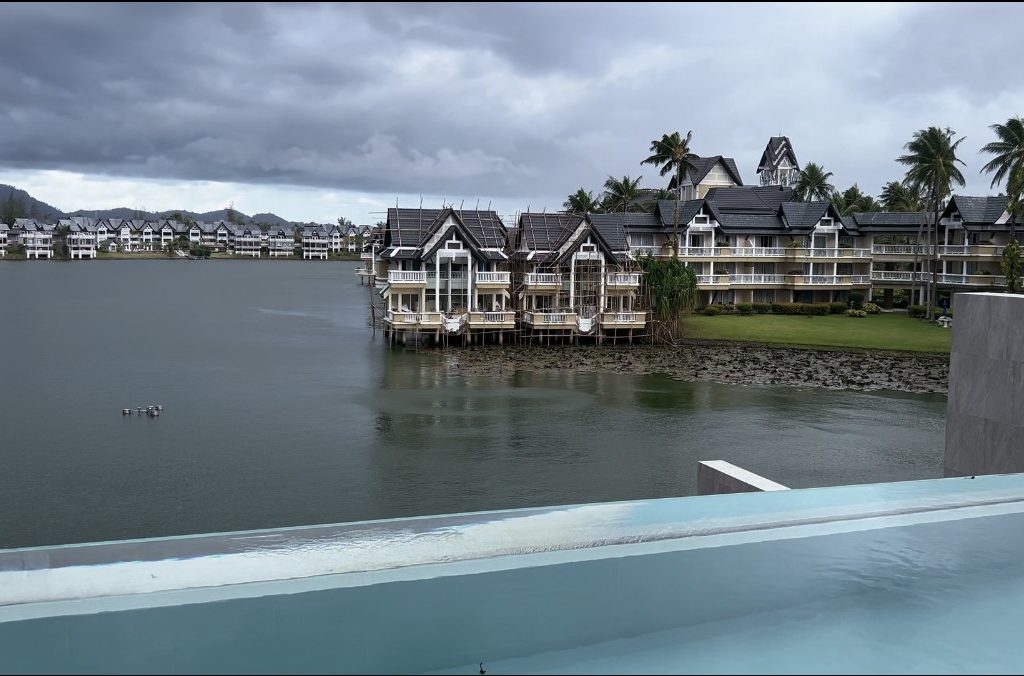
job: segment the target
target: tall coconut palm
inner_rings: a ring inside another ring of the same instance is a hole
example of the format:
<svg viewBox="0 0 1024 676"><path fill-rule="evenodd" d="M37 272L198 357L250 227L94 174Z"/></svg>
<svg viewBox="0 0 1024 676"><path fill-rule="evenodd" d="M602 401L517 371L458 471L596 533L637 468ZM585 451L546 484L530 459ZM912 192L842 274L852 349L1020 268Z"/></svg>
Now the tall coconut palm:
<svg viewBox="0 0 1024 676"><path fill-rule="evenodd" d="M865 212L878 211L878 205L873 197L862 192L856 184L841 192L837 191L831 196L831 200L840 214L844 216L857 212Z"/></svg>
<svg viewBox="0 0 1024 676"><path fill-rule="evenodd" d="M563 207L568 213L578 214L595 213L600 210L600 206L599 202L590 191L586 191L581 186L576 192L568 196L567 200L563 203Z"/></svg>
<svg viewBox="0 0 1024 676"><path fill-rule="evenodd" d="M922 211L926 208L920 189L899 181L890 181L884 185L879 197L883 210L894 212L911 212Z"/></svg>
<svg viewBox="0 0 1024 676"><path fill-rule="evenodd" d="M940 205L951 193L953 185L964 186L966 181L956 164L965 164L955 155L965 136L953 141L956 134L951 128L932 127L915 132L911 140L903 146L907 153L897 158L897 162L907 167L905 182L927 193L933 212L933 220L931 232L932 258L932 273L931 286L927 306L927 319L934 319L934 307L937 294L938 264L938 250L937 246Z"/></svg>
<svg viewBox="0 0 1024 676"><path fill-rule="evenodd" d="M639 183L643 176L632 179L627 175L619 179L609 176L604 185L605 190L602 201L602 206L608 213L619 211L626 212L634 201L640 196Z"/></svg>
<svg viewBox="0 0 1024 676"><path fill-rule="evenodd" d="M826 172L822 166L815 163L808 163L800 173L795 188L796 197L798 201L805 202L830 200L836 191L835 187L828 180L833 176L833 172Z"/></svg>
<svg viewBox="0 0 1024 676"><path fill-rule="evenodd" d="M679 247L679 215L683 174L695 168L694 160L699 157L691 152L689 145L692 139L692 129L683 139L678 131L671 134L663 134L662 138L651 141L650 149L651 155L640 164L651 164L660 168L660 175L665 176L670 173L675 172L676 194L673 223L674 257L678 259Z"/></svg>
<svg viewBox="0 0 1024 676"><path fill-rule="evenodd" d="M983 168L983 173L993 173L991 188L1000 183L1005 183L1007 195L1009 199L1008 208L1010 212L1010 237L1015 238L1015 223L1024 217L1024 120L1019 116L1011 118L1004 124L994 124L989 127L996 134L997 140L986 144L980 151L994 156Z"/></svg>

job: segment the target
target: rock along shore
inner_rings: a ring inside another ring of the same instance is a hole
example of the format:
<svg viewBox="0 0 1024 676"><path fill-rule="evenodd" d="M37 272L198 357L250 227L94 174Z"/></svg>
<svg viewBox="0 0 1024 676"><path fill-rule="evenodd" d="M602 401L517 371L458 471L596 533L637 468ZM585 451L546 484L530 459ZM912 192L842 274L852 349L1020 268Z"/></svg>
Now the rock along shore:
<svg viewBox="0 0 1024 676"><path fill-rule="evenodd" d="M676 380L713 382L725 384L754 384L865 390L886 390L920 393L947 393L949 355L942 354L782 346L743 342L689 340L677 345L587 346L488 346L453 349L445 352L448 369L468 375L501 375L519 371L562 369L640 374L664 374Z"/></svg>

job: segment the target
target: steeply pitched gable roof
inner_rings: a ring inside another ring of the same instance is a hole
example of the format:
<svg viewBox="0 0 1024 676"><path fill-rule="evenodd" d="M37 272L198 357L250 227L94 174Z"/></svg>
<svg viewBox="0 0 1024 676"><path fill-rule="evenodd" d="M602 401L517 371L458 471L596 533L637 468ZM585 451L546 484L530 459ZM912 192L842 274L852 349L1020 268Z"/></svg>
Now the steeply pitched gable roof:
<svg viewBox="0 0 1024 676"><path fill-rule="evenodd" d="M788 158L792 166L798 169L799 165L791 144L789 138L785 136L776 136L770 138L765 150L763 153L757 169L758 174L766 170L773 170L777 169L783 158Z"/></svg>
<svg viewBox="0 0 1024 676"><path fill-rule="evenodd" d="M1008 197L1004 195L996 196L972 196L954 195L947 206L942 215L947 217L955 210L959 212L962 223L966 226L990 226L995 224L1007 210L1008 202Z"/></svg>

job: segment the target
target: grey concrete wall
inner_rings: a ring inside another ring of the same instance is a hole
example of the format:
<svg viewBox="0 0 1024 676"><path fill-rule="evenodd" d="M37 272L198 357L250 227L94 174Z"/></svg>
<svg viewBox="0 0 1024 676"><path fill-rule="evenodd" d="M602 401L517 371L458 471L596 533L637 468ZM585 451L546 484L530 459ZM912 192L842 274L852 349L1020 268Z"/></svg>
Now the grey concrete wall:
<svg viewBox="0 0 1024 676"><path fill-rule="evenodd" d="M1024 295L995 293L959 293L956 297L947 409L944 466L945 477L1024 472Z"/></svg>
<svg viewBox="0 0 1024 676"><path fill-rule="evenodd" d="M698 495L706 495L731 493L783 490L787 490L787 487L725 461L698 461Z"/></svg>

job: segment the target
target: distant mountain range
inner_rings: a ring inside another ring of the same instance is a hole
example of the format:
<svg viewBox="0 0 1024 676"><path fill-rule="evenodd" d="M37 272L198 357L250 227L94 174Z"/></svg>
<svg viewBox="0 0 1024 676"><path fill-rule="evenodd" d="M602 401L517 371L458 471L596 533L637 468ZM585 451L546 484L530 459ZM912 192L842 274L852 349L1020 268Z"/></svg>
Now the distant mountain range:
<svg viewBox="0 0 1024 676"><path fill-rule="evenodd" d="M100 218L130 219L134 218L151 219L170 218L172 214L179 214L183 217L190 217L197 221L211 221L228 220L228 209L201 213L184 210L170 210L158 212L142 211L124 207L109 209L93 210L81 209L67 213L35 198L25 191L9 185L0 184L0 213L13 192L13 199L19 211L19 217L54 220L69 216L84 216ZM246 224L265 224L273 226L286 225L299 222L289 221L273 213L262 213L249 216L236 210L236 214Z"/></svg>

